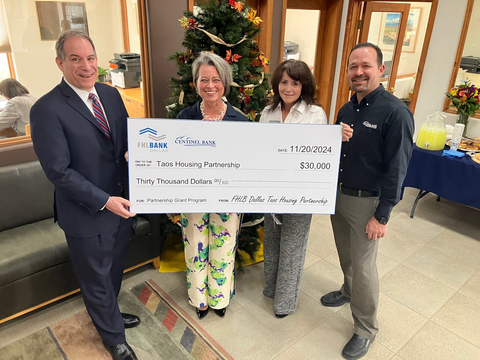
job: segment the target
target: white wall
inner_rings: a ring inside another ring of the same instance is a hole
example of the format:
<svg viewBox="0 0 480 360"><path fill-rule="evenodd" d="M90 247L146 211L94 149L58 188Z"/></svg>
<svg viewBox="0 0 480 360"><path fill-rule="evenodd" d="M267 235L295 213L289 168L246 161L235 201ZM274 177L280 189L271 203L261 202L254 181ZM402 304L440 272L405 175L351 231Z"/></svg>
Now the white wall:
<svg viewBox="0 0 480 360"><path fill-rule="evenodd" d="M467 0L458 0L454 1L444 0L440 0L439 3L434 27L425 65L425 68L417 101L416 109L414 114L415 118L416 134L428 115L432 114L437 110L442 110L445 102L445 94L448 90L450 80L466 11ZM447 123L452 124L455 122L456 115L445 114L447 117Z"/></svg>
<svg viewBox="0 0 480 360"><path fill-rule="evenodd" d="M138 25L138 19L137 0L127 0L127 4L128 24L129 30L130 52L140 54L140 38Z"/></svg>
<svg viewBox="0 0 480 360"><path fill-rule="evenodd" d="M313 67L315 62L316 46L317 42L318 26L320 14L320 10L307 10L287 9L285 32L285 41L291 41L297 43L299 46L300 60L304 61L309 66Z"/></svg>
<svg viewBox="0 0 480 360"><path fill-rule="evenodd" d="M6 12L7 24L9 30L14 60L19 81L27 87L32 95L39 97L49 91L60 82L62 75L55 62L55 41L41 41L40 36L35 0L3 0ZM89 34L95 44L98 57L98 66L108 68L108 61L113 58L113 52L123 52L123 46L120 5L119 0L83 0L86 6Z"/></svg>
<svg viewBox="0 0 480 360"><path fill-rule="evenodd" d="M399 66L398 75L403 74L416 73L418 68L422 50L430 13L431 3L414 3L416 4L411 4L411 8L421 8L419 23L417 30L416 41L414 52L402 52L400 61Z"/></svg>
<svg viewBox="0 0 480 360"><path fill-rule="evenodd" d="M414 114L415 122L416 134L428 115L432 114L437 110L442 110L444 105L445 97L444 93L448 90L451 75L454 63L463 24L467 4L467 0L439 0L435 21L420 87L416 107ZM341 68L341 59L349 0L344 0L340 38L338 51L333 94L337 93L340 71L346 71L345 68ZM334 95L332 101L331 112L328 121L333 122L336 116L335 111L335 105L336 99ZM480 120L471 120L469 127L473 131L478 128L480 133ZM456 115L445 114L447 117L447 123L451 124L455 123Z"/></svg>
<svg viewBox="0 0 480 360"><path fill-rule="evenodd" d="M466 41L463 53L464 57L470 55L480 57L480 2L477 0L474 4L472 15L470 21L468 34L466 38Z"/></svg>

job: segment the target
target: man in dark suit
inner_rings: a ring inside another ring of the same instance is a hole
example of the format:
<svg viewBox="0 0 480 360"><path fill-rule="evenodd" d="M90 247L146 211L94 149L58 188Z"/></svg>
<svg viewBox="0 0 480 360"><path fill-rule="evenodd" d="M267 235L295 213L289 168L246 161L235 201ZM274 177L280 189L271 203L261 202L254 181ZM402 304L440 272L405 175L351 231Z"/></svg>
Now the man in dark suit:
<svg viewBox="0 0 480 360"><path fill-rule="evenodd" d="M56 44L56 62L64 77L59 85L39 99L31 111L31 126L34 149L47 176L55 187L55 218L65 233L73 265L83 296L86 307L101 338L114 359L138 359L125 338L125 328L136 326L140 321L137 316L120 313L117 300L121 285L123 271L131 229L133 213L129 211L130 202L123 196L127 185L127 164L125 159L128 115L118 91L107 85L96 83L98 73L96 52L92 40L84 33L72 30L61 33Z"/></svg>

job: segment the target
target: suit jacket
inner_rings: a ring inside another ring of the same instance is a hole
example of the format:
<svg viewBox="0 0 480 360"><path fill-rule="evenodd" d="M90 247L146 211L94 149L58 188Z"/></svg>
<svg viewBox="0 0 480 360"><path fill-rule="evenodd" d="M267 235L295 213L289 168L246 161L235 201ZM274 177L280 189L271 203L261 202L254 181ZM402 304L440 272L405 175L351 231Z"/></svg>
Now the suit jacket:
<svg viewBox="0 0 480 360"><path fill-rule="evenodd" d="M55 218L66 234L76 237L91 237L115 229L119 224L121 218L106 209L101 210L108 200L109 196L121 196L123 188L127 186L127 165L124 155L126 151L127 119L128 115L120 95L116 89L104 84L97 83L95 87L106 114L110 128L112 141L105 136L93 114L71 87L63 81L36 102L31 111L31 130L34 149L48 178L55 185Z"/></svg>
<svg viewBox="0 0 480 360"><path fill-rule="evenodd" d="M184 109L177 114L177 119L189 119L200 120L204 118L201 113L200 106L201 101L199 101L192 106ZM239 112L240 111L235 110L231 104L227 102L227 109L225 114L223 120L242 121L248 121L248 118L244 114Z"/></svg>

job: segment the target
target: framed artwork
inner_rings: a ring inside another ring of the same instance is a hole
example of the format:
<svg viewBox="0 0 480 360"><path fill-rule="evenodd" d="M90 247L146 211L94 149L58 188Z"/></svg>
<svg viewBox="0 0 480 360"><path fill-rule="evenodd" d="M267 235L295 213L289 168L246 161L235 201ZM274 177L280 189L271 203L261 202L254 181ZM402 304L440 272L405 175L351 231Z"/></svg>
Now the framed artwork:
<svg viewBox="0 0 480 360"><path fill-rule="evenodd" d="M89 35L85 3L81 2L69 2L47 1L36 1L37 13L41 40L51 40L56 41L61 32L71 29L81 31Z"/></svg>
<svg viewBox="0 0 480 360"><path fill-rule="evenodd" d="M379 40L378 42L379 46L382 50L393 51L399 29L401 17L401 13L390 13L386 12L382 14L382 19L380 29ZM421 8L410 8L410 10L405 33L402 50L404 52L414 52L416 43L419 22L421 15Z"/></svg>

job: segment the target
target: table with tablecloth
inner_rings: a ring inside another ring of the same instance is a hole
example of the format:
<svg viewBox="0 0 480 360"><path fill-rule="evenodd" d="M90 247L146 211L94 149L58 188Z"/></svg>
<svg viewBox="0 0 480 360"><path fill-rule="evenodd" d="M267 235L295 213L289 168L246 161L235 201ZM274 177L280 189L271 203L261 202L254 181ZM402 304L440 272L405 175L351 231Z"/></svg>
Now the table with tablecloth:
<svg viewBox="0 0 480 360"><path fill-rule="evenodd" d="M454 202L480 209L480 164L475 163L468 155L458 158L453 158L442 156L443 151L433 151L421 149L414 145L411 160L409 164L406 177L403 184L403 188L408 187L416 188L420 190L412 209L411 217L413 217L416 206L421 197L430 192L435 194L440 198L444 198Z"/></svg>

